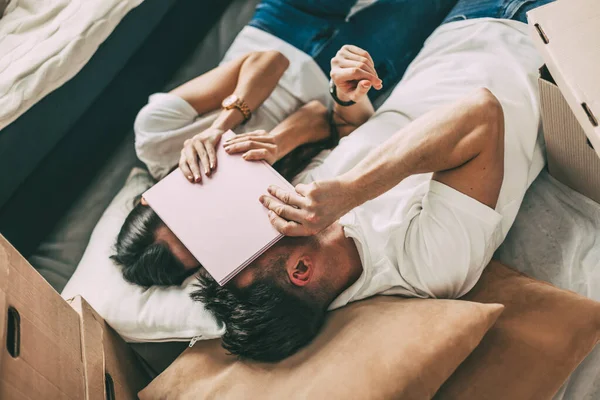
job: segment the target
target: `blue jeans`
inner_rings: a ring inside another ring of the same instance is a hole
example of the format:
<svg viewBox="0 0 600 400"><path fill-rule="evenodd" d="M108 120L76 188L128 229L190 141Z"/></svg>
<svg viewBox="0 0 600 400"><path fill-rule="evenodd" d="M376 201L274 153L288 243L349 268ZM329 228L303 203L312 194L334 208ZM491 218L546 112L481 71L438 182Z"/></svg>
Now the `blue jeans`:
<svg viewBox="0 0 600 400"><path fill-rule="evenodd" d="M257 7L256 12L249 25L270 33L289 43L312 57L328 77L330 69L330 61L344 44L352 44L367 50L373 59L379 76L384 81L384 87L393 87L401 78L410 63L420 50L427 37L438 27L455 4L457 0L380 0L347 18L349 11L357 0L263 0ZM368 94L372 101L383 93L372 89Z"/></svg>
<svg viewBox="0 0 600 400"><path fill-rule="evenodd" d="M555 0L459 0L454 8L450 12L444 21L445 23L469 19L484 18L510 19L522 22L527 23L526 13L530 10L551 2Z"/></svg>

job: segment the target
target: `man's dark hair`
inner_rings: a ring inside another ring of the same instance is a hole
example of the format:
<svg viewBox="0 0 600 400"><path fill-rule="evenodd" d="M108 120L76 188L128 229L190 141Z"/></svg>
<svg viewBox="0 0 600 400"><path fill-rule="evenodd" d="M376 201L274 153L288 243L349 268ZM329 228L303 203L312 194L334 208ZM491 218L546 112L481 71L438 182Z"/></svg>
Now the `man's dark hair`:
<svg viewBox="0 0 600 400"><path fill-rule="evenodd" d="M156 285L166 286L181 285L186 278L193 274L196 270L186 270L183 265L172 253L166 243L156 240L156 230L165 225L152 208L142 205L138 198L134 207L126 219L119 233L115 246L115 254L110 258L121 266L124 278L129 282L145 287Z"/></svg>
<svg viewBox="0 0 600 400"><path fill-rule="evenodd" d="M324 321L326 306L317 296L313 296L288 283L287 273L284 267L285 258L280 258L250 285L241 289L233 287L229 284L222 287L207 274L199 275L199 289L191 294L192 299L202 302L209 311L225 324L226 330L221 343L225 349L240 358L266 362L275 362L288 357L307 344L316 336Z"/></svg>

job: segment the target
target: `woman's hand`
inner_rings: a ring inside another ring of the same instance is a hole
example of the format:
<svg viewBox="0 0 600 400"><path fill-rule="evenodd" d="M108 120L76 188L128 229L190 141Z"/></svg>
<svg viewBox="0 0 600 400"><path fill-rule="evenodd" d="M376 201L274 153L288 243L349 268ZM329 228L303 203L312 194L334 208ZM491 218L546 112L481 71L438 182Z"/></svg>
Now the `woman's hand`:
<svg viewBox="0 0 600 400"><path fill-rule="evenodd" d="M181 152L179 167L188 180L193 183L201 182L202 178L200 170L200 164L208 177L211 173L211 171L215 169L217 165L216 154L216 148L224 131L221 129L211 127L189 139L184 142L184 146Z"/></svg>
<svg viewBox="0 0 600 400"><path fill-rule="evenodd" d="M345 101L351 100L357 103L373 87L377 90L382 89L382 80L379 78L374 66L374 62L368 52L356 46L350 45L344 45L336 54L336 55L331 61L331 67L330 76L337 89L337 95L340 100Z"/></svg>
<svg viewBox="0 0 600 400"><path fill-rule="evenodd" d="M277 138L264 130L258 130L248 133L239 135L226 141L224 145L224 148L227 153L232 154L244 153L242 157L246 160L251 161L263 160L272 165L281 158L279 150L279 146L277 142Z"/></svg>
<svg viewBox="0 0 600 400"><path fill-rule="evenodd" d="M273 226L281 233L287 236L310 236L318 233L335 222L354 207L354 197L348 187L338 180L330 180L297 185L294 191L285 190L275 186L268 187L269 195L264 195L259 198L264 207L270 210L269 218Z"/></svg>

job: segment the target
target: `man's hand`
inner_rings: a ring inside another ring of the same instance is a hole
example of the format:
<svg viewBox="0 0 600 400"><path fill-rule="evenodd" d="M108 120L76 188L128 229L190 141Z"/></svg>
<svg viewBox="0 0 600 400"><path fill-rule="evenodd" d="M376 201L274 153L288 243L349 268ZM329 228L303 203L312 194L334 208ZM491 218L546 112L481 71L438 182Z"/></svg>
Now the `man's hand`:
<svg viewBox="0 0 600 400"><path fill-rule="evenodd" d="M217 164L215 147L217 146L224 131L220 129L212 127L204 131L185 141L181 154L179 164L180 169L189 181L193 183L201 182L202 179L200 169L200 164L208 177L212 170L216 168Z"/></svg>
<svg viewBox="0 0 600 400"><path fill-rule="evenodd" d="M351 45L344 45L337 53L335 57L331 60L331 68L330 75L337 88L337 95L340 100L345 101L351 100L357 103L373 87L377 90L382 89L382 81L378 76L374 66L374 62L368 52L358 47Z"/></svg>
<svg viewBox="0 0 600 400"><path fill-rule="evenodd" d="M244 153L243 158L248 161L254 161L263 160L272 165L281 158L279 145L276 137L263 130L259 130L239 135L226 141L224 145L225 151L230 154Z"/></svg>
<svg viewBox="0 0 600 400"><path fill-rule="evenodd" d="M302 184L296 186L295 191L290 191L274 186L268 188L269 195L262 195L259 200L269 211L269 217L272 224L279 232L287 236L308 236L316 234L335 222L354 207L351 191L339 180L314 182L308 185Z"/></svg>

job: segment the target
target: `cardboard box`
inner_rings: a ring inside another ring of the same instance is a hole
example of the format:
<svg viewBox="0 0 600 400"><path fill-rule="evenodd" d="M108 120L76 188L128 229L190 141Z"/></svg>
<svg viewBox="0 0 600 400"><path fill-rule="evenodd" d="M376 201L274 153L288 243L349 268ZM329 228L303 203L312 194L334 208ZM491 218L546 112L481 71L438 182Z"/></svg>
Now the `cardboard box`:
<svg viewBox="0 0 600 400"><path fill-rule="evenodd" d="M600 203L600 77L597 72L600 65L600 2L596 0L572 0L554 2L530 11L528 17L531 35L546 64L547 71L543 69L539 82L541 101L541 111L547 150L549 171L555 178L590 198Z"/></svg>
<svg viewBox="0 0 600 400"><path fill-rule="evenodd" d="M0 236L0 399L70 399L79 400L85 397L85 375L80 336L80 327L79 316L44 279L10 244L4 237Z"/></svg>
<svg viewBox="0 0 600 400"><path fill-rule="evenodd" d="M150 382L150 378L140 360L129 346L96 312L81 296L77 296L69 301L72 307L79 313L81 320L81 335L86 376L86 399L93 400L115 399L120 400L137 398L137 393Z"/></svg>
<svg viewBox="0 0 600 400"><path fill-rule="evenodd" d="M43 399L104 400L115 400L136 399L138 392L149 383L150 378L141 362L130 347L92 308L85 300L78 296L67 303L1 234L0 237L0 399L37 400Z"/></svg>

